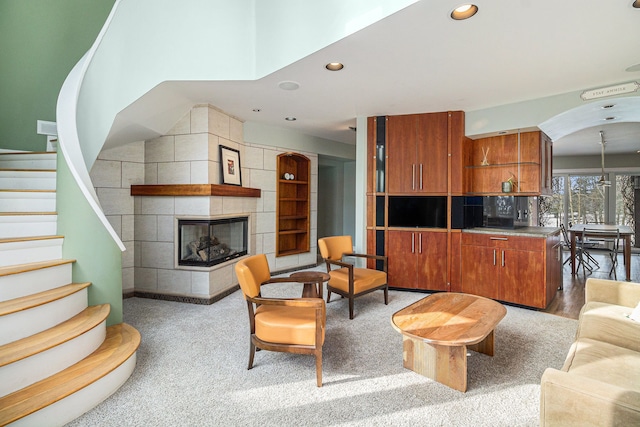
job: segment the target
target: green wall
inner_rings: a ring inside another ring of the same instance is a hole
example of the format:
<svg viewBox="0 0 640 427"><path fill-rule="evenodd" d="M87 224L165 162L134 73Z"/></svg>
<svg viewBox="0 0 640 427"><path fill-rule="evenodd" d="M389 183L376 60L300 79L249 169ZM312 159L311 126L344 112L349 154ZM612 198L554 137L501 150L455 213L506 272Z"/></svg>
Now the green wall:
<svg viewBox="0 0 640 427"><path fill-rule="evenodd" d="M91 46L116 0L0 0L0 128L3 134L0 148L40 151L46 149L46 136L36 134L36 120L56 121L55 113L58 94L64 80L72 68Z"/></svg>
<svg viewBox="0 0 640 427"><path fill-rule="evenodd" d="M71 173L62 153L59 153L57 163L57 210L58 214L57 233L64 236L63 253L63 259L75 259L72 272L73 281L77 283L91 282L92 284L88 289L89 305L110 303L111 309L106 325L121 323L123 318L122 289L122 272L121 253L120 249L98 218L79 188Z"/></svg>

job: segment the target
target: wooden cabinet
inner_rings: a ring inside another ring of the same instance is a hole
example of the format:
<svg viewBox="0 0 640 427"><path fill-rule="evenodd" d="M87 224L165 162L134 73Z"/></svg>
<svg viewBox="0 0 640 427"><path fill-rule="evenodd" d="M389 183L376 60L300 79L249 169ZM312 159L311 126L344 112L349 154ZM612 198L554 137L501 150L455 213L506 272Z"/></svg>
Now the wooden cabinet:
<svg viewBox="0 0 640 427"><path fill-rule="evenodd" d="M408 289L435 290L447 291L447 231L433 231L422 229L418 229L414 231L394 230L388 230L388 280L389 286Z"/></svg>
<svg viewBox="0 0 640 427"><path fill-rule="evenodd" d="M392 116L387 117L387 156L388 194L422 193L448 194L448 112Z"/></svg>
<svg viewBox="0 0 640 427"><path fill-rule="evenodd" d="M310 251L310 160L305 156L295 153L285 153L278 155L277 159L276 232L276 257L306 252Z"/></svg>
<svg viewBox="0 0 640 427"><path fill-rule="evenodd" d="M553 298L559 285L557 273L561 262L558 255L559 234L547 237L525 237L508 235L475 233L462 233L461 258L462 262L461 285L462 292L474 294L512 303L539 308L546 308Z"/></svg>
<svg viewBox="0 0 640 427"><path fill-rule="evenodd" d="M502 195L502 183L510 178L518 184L513 187L513 195L542 195L551 194L552 164L552 143L549 137L539 131L535 131L484 138L467 141L466 147L469 163L465 168L469 185L469 192L474 194L491 195ZM483 164L485 157L488 164Z"/></svg>

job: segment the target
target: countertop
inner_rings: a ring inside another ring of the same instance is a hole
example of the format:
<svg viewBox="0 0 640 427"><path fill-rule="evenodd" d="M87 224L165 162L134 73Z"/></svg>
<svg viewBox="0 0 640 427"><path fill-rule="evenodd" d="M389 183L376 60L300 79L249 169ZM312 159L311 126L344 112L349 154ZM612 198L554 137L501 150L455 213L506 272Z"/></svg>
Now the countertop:
<svg viewBox="0 0 640 427"><path fill-rule="evenodd" d="M560 233L560 228L552 227L542 227L532 226L530 227L522 227L513 229L493 228L487 228L481 227L469 229L463 229L462 232L467 233L496 234L511 236L536 237L545 238Z"/></svg>

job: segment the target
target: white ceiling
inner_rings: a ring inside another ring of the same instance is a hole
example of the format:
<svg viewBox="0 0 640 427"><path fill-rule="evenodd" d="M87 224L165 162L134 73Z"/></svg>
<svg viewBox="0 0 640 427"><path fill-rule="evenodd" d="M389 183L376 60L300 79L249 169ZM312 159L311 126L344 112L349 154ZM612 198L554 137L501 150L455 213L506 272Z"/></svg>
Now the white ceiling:
<svg viewBox="0 0 640 427"><path fill-rule="evenodd" d="M243 120L274 125L345 143L355 143L355 133L347 128L355 125L355 117L453 110L472 111L544 97L640 80L640 10L632 7L633 0L478 0L479 13L468 21L453 21L448 14L462 1L446 0L423 0L381 21L257 81L197 82L173 82L173 88L195 103L209 103ZM600 130L605 130L608 152L636 152L640 147L640 92L633 97L612 99L626 99L625 116L606 123L602 120L613 112L598 107L588 114L579 111L567 114L550 124L561 137L554 141L554 154L600 154ZM337 72L327 71L323 65L334 61L345 63L344 70ZM295 81L301 86L296 90L282 90L277 85L284 81ZM284 121L287 116L297 117L295 122ZM633 65L635 71L625 71Z"/></svg>

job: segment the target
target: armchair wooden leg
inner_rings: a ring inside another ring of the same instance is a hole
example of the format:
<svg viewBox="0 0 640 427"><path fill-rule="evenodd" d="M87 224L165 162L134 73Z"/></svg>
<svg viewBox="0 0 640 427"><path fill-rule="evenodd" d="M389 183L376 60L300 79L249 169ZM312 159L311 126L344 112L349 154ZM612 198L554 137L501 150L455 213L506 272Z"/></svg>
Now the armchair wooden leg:
<svg viewBox="0 0 640 427"><path fill-rule="evenodd" d="M384 297L385 305L388 305L388 286L385 286L384 291Z"/></svg>
<svg viewBox="0 0 640 427"><path fill-rule="evenodd" d="M332 291L327 290L327 297L326 302L328 303L330 302L331 292Z"/></svg>
<svg viewBox="0 0 640 427"><path fill-rule="evenodd" d="M354 299L352 295L350 298L349 296L349 318L352 319L354 318Z"/></svg>
<svg viewBox="0 0 640 427"><path fill-rule="evenodd" d="M322 387L322 352L320 348L320 351L316 352L316 369L317 385L318 387Z"/></svg>
<svg viewBox="0 0 640 427"><path fill-rule="evenodd" d="M250 353L249 357L248 370L252 369L254 358L256 348L254 344L252 339L250 337Z"/></svg>

